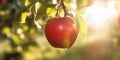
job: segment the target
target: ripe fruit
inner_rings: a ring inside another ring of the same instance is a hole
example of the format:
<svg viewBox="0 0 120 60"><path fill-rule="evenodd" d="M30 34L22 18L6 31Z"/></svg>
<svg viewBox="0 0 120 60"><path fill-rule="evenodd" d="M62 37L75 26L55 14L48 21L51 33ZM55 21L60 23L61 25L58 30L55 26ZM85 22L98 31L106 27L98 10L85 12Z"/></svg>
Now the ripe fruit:
<svg viewBox="0 0 120 60"><path fill-rule="evenodd" d="M5 0L0 0L0 5L5 3Z"/></svg>
<svg viewBox="0 0 120 60"><path fill-rule="evenodd" d="M56 18L49 19L46 24L45 29L45 34L48 41L53 47L60 48L70 48L72 46L76 39L78 35L78 32L76 26L76 21L69 17L54 17Z"/></svg>

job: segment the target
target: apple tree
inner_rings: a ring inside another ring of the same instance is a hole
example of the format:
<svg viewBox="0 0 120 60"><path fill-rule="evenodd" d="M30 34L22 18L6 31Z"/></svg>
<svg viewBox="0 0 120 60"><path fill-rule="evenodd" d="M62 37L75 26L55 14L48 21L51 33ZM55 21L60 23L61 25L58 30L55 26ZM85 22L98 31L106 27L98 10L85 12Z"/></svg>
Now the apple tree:
<svg viewBox="0 0 120 60"><path fill-rule="evenodd" d="M82 16L86 11L87 7L88 7L94 4L94 1L109 1L107 0L0 0L0 46L0 60L52 60L50 59L57 60L87 60L90 58L91 60L98 57L105 56L106 53L112 50L106 49L111 46L106 46L107 44L104 46L104 44L101 44L101 41L96 41L93 43L90 42L94 40L93 37L94 38L100 34L92 35L86 34L90 32L86 30L88 29L86 22ZM119 35L115 36L116 35L112 35L113 39L112 37L111 43L113 47L114 48L118 47L117 43L119 43ZM110 60L110 57L113 59L111 60L114 60L114 58L119 60L120 58L118 58L120 55L120 54L114 54L110 55L110 52L109 54L110 56L107 55L107 58L104 60ZM117 5L118 7L119 5L119 0L115 0ZM88 36L91 36L88 40ZM93 21L90 22L92 22L91 24L92 26ZM95 52L93 51L98 50ZM116 52L120 53L119 51ZM100 20L99 24L101 22ZM93 39L93 40L89 40L92 39ZM100 43L101 45L98 44Z"/></svg>

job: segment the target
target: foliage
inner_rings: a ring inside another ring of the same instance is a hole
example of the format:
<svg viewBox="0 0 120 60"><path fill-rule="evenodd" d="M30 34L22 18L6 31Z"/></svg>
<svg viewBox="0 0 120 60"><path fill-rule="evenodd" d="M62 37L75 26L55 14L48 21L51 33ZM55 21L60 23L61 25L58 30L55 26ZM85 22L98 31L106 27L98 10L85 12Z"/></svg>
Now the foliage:
<svg viewBox="0 0 120 60"><path fill-rule="evenodd" d="M6 49L9 51L4 51L4 55L1 56L5 56L7 57L4 59L8 58L9 58L9 59L15 55L20 55L25 54L27 55L26 58L30 56L29 55L33 53L29 51L36 49L40 50L45 49L45 50L49 48L51 49L51 48L47 46L45 47L46 46L41 46L42 44L45 45L45 44L47 45L49 44L46 44L47 42L42 43L41 41L44 35L44 26L46 22L49 18L55 17L57 12L56 5L57 7L57 0L10 0L12 1L6 0L6 2L4 4L0 5L0 33L1 31L0 35L0 39L1 43L6 42L7 42L7 46L6 47L10 49ZM68 12L72 16L74 15L72 14L80 9L77 8L76 1L78 0L65 0L64 2L66 6L66 8ZM64 13L62 9L60 9L60 15L62 16ZM43 40L47 40L45 38L45 36ZM85 5L87 4L85 3L84 3ZM11 56L8 55L12 54L11 55ZM3 59L2 57L0 58ZM20 58L19 56L18 59ZM87 0L83 0L85 1ZM83 7L83 4L82 5ZM1 46L2 48L2 45ZM38 49L39 48L41 49Z"/></svg>
<svg viewBox="0 0 120 60"><path fill-rule="evenodd" d="M57 8L56 8L58 0L6 0L4 4L0 4L0 42L0 60L47 60L53 59L54 60L84 60L88 60L86 56L87 56L87 53L84 54L83 52L87 52L86 50L87 48L85 47L87 47L82 39L84 39L85 38L81 35L86 35L87 31L87 27L85 22L81 16L82 13L83 15L85 11L87 6L89 5L88 0L64 0L64 4L65 4L68 15L75 18L76 19L78 24L77 25L80 35L81 36L77 38L80 40L76 42L73 47L68 50L66 49L62 49L54 48L46 41L46 37L44 35L44 29L46 21L51 18L56 16L57 10ZM117 57L118 59L115 60L119 60L119 55L120 52L117 53L112 55L116 55L114 56L116 57L112 56L112 57L115 58ZM64 11L61 8L59 12L62 17L64 15ZM106 60L107 59L110 60L109 57L111 57L111 56L107 56ZM85 48L81 46L83 46L84 44ZM81 48L78 48L79 47ZM21 58L22 56L22 59Z"/></svg>

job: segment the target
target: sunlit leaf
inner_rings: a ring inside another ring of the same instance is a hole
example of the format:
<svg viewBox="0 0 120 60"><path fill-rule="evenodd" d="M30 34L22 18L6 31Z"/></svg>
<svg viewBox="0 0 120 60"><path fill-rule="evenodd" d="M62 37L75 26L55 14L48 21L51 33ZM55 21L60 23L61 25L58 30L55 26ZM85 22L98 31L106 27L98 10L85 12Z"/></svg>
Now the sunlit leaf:
<svg viewBox="0 0 120 60"><path fill-rule="evenodd" d="M25 23L27 15L27 12L23 12L21 15L21 19L20 23Z"/></svg>
<svg viewBox="0 0 120 60"><path fill-rule="evenodd" d="M13 42L18 45L19 43L20 45L21 41L18 35L14 34L13 33L11 37L13 41Z"/></svg>
<svg viewBox="0 0 120 60"><path fill-rule="evenodd" d="M26 6L30 5L30 1L28 0L26 0L24 5Z"/></svg>
<svg viewBox="0 0 120 60"><path fill-rule="evenodd" d="M88 2L88 0L77 0L77 3L78 7L82 8L87 6Z"/></svg>
<svg viewBox="0 0 120 60"><path fill-rule="evenodd" d="M86 23L83 18L79 15L76 15L76 17L78 21L77 20L78 24L78 29L81 35L82 34L84 34L82 35L87 34L87 27Z"/></svg>
<svg viewBox="0 0 120 60"><path fill-rule="evenodd" d="M24 31L28 31L29 29L30 28L26 25L23 25L23 29Z"/></svg>
<svg viewBox="0 0 120 60"><path fill-rule="evenodd" d="M70 10L76 9L77 7L76 1L72 1L68 3L69 2L66 2L64 3L67 9Z"/></svg>
<svg viewBox="0 0 120 60"><path fill-rule="evenodd" d="M71 3L65 3L66 8L70 10L71 10L75 7L73 7L74 3L69 4Z"/></svg>
<svg viewBox="0 0 120 60"><path fill-rule="evenodd" d="M35 33L35 29L33 27L32 29L31 27L30 32L31 35Z"/></svg>
<svg viewBox="0 0 120 60"><path fill-rule="evenodd" d="M2 33L5 34L9 33L10 32L10 28L9 27L5 27L2 29Z"/></svg>
<svg viewBox="0 0 120 60"><path fill-rule="evenodd" d="M46 12L48 16L54 17L55 16L57 11L56 10L55 8L47 8L47 11Z"/></svg>
<svg viewBox="0 0 120 60"><path fill-rule="evenodd" d="M88 1L86 0L78 0L80 1L80 5L84 6L87 5Z"/></svg>
<svg viewBox="0 0 120 60"><path fill-rule="evenodd" d="M73 1L74 0L64 0L64 2L69 3Z"/></svg>
<svg viewBox="0 0 120 60"><path fill-rule="evenodd" d="M63 9L62 8L59 12L60 17L61 16L65 16L63 15L65 14Z"/></svg>
<svg viewBox="0 0 120 60"><path fill-rule="evenodd" d="M84 9L82 9L77 10L76 8L76 13L79 14L84 14L86 10L86 8L82 8Z"/></svg>

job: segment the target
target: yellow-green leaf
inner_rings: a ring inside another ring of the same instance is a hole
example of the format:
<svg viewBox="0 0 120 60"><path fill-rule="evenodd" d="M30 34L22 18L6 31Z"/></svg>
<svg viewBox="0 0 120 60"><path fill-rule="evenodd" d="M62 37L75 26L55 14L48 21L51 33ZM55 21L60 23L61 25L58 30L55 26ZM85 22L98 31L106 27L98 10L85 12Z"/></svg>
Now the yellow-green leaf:
<svg viewBox="0 0 120 60"><path fill-rule="evenodd" d="M19 36L15 35L17 34L12 34L11 39L12 37L13 42L16 44L20 44L21 42Z"/></svg>
<svg viewBox="0 0 120 60"><path fill-rule="evenodd" d="M57 11L55 10L57 9L51 8L47 8L47 11L46 12L48 16L54 17L55 16Z"/></svg>
<svg viewBox="0 0 120 60"><path fill-rule="evenodd" d="M88 5L88 0L77 0L77 4L81 7L84 7Z"/></svg>
<svg viewBox="0 0 120 60"><path fill-rule="evenodd" d="M10 28L9 27L5 27L2 29L2 33L5 34L9 33L10 32Z"/></svg>
<svg viewBox="0 0 120 60"><path fill-rule="evenodd" d="M30 5L30 1L28 0L26 0L24 5L26 6Z"/></svg>
<svg viewBox="0 0 120 60"><path fill-rule="evenodd" d="M23 29L24 31L28 31L29 29L30 28L26 25L23 25Z"/></svg>
<svg viewBox="0 0 120 60"><path fill-rule="evenodd" d="M79 15L76 15L76 17L78 21L77 20L78 24L78 29L81 35L82 34L84 35L87 34L87 27L86 23L83 18Z"/></svg>
<svg viewBox="0 0 120 60"><path fill-rule="evenodd" d="M23 12L21 15L21 19L20 23L25 23L27 15L27 12Z"/></svg>

